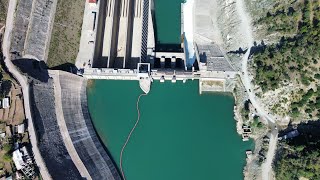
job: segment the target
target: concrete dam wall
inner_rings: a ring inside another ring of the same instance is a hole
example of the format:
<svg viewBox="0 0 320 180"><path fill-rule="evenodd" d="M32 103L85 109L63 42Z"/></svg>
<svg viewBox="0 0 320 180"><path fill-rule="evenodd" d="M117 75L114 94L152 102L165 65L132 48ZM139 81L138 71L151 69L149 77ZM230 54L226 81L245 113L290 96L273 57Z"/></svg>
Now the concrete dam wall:
<svg viewBox="0 0 320 180"><path fill-rule="evenodd" d="M30 97L32 113L35 128L37 136L38 146L42 157L45 163L49 173L53 179L82 179L80 174L72 161L68 152L63 142L63 137L59 129L56 116L55 107L55 101L53 83L52 79L48 79L47 83L38 82L34 82L30 87Z"/></svg>
<svg viewBox="0 0 320 180"><path fill-rule="evenodd" d="M53 179L68 179L118 180L122 180L115 165L98 137L91 121L87 105L87 99L86 90L87 80L81 77L68 73L60 71L49 71L47 81L41 82L37 80L33 80L33 82L30 86L30 93L33 119L34 119L40 153L45 163L49 173Z"/></svg>
<svg viewBox="0 0 320 180"><path fill-rule="evenodd" d="M121 179L114 164L110 157L107 153L99 139L96 133L91 120L88 109L87 104L87 99L86 90L87 80L78 76L60 71L59 80L60 78L61 92L62 106L64 117L68 130L70 136L73 144L79 156L86 168L90 175L92 179L103 180L103 179L110 180L119 180Z"/></svg>
<svg viewBox="0 0 320 180"><path fill-rule="evenodd" d="M97 33L96 39L97 39L93 61L93 68L106 68L129 69L136 69L138 63L147 61L148 38L154 41L154 37L149 34L149 18L151 18L150 0L109 0L105 1L101 1L100 4Z"/></svg>

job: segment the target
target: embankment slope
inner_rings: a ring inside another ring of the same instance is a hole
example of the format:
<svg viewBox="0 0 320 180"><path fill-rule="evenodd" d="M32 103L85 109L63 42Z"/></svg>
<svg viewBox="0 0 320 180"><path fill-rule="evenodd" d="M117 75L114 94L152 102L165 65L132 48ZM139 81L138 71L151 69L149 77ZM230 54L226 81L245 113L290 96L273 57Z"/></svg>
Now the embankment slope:
<svg viewBox="0 0 320 180"><path fill-rule="evenodd" d="M87 82L84 78L68 73L64 72L60 72L59 79L60 79L61 91L62 106L64 117L68 130L70 136L74 146L80 158L84 164L88 171L92 179L96 179L119 180L121 179L113 162L110 157L107 153L99 139L92 123L88 109L87 102L86 88Z"/></svg>

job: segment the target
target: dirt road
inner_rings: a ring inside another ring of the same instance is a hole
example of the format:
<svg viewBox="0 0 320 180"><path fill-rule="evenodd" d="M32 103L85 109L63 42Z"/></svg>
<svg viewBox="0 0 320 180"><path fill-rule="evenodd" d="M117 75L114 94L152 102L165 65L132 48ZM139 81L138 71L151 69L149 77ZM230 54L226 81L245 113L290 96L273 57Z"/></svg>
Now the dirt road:
<svg viewBox="0 0 320 180"><path fill-rule="evenodd" d="M10 0L9 3L8 11L6 22L6 27L2 46L4 57L5 64L9 71L19 83L21 85L23 93L24 103L25 113L26 117L28 120L28 128L30 139L30 140L35 161L38 166L43 179L52 179L49 173L48 172L37 145L36 133L35 132L31 114L31 111L29 101L29 85L28 85L26 77L23 76L16 68L11 61L10 56L11 33L13 28L14 20L15 9L17 5L17 0Z"/></svg>
<svg viewBox="0 0 320 180"><path fill-rule="evenodd" d="M271 114L265 111L265 110L255 95L253 86L252 85L248 70L248 62L250 54L250 50L254 43L254 41L251 23L251 19L249 14L246 10L245 5L243 0L237 0L236 4L237 10L239 14L238 14L241 18L241 27L246 33L246 37L248 45L248 50L244 56L242 60L242 69L241 78L247 92L252 105L254 106L260 117L267 120L271 129L271 133L268 150L265 163L262 166L262 180L268 180L273 178L270 176L272 169L272 163L276 149L278 132L275 128L276 124L274 119Z"/></svg>

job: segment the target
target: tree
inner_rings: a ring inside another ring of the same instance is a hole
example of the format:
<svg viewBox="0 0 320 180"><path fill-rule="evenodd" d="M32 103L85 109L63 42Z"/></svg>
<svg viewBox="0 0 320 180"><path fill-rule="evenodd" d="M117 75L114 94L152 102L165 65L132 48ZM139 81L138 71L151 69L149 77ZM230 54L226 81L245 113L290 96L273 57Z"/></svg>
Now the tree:
<svg viewBox="0 0 320 180"><path fill-rule="evenodd" d="M7 152L11 151L12 147L12 145L10 144L6 144L3 146L3 150Z"/></svg>
<svg viewBox="0 0 320 180"><path fill-rule="evenodd" d="M6 162L11 162L12 160L12 155L7 153L7 155L6 153L3 157L3 160Z"/></svg>
<svg viewBox="0 0 320 180"><path fill-rule="evenodd" d="M7 96L11 89L12 85L11 81L7 80L4 80L1 85L0 91L0 95L2 98L6 96Z"/></svg>

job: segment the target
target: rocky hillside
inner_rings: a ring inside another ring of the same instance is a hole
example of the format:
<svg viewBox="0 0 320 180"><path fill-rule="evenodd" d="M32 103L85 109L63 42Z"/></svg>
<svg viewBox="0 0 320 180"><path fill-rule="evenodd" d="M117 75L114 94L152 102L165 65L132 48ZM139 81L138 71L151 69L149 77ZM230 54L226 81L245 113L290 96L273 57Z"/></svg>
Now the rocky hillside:
<svg viewBox="0 0 320 180"><path fill-rule="evenodd" d="M320 2L317 0L290 0L288 1L274 0L259 12L255 10L250 11L254 18L253 22L257 43L254 49L253 56L253 60L251 64L255 77L254 82L260 91L260 95L262 99L274 113L284 117L288 115L293 119L297 121L311 119L319 119L320 115L320 91L319 87L320 79L320 61ZM252 9L258 9L256 4L253 3L246 5ZM262 4L268 1L260 0Z"/></svg>

